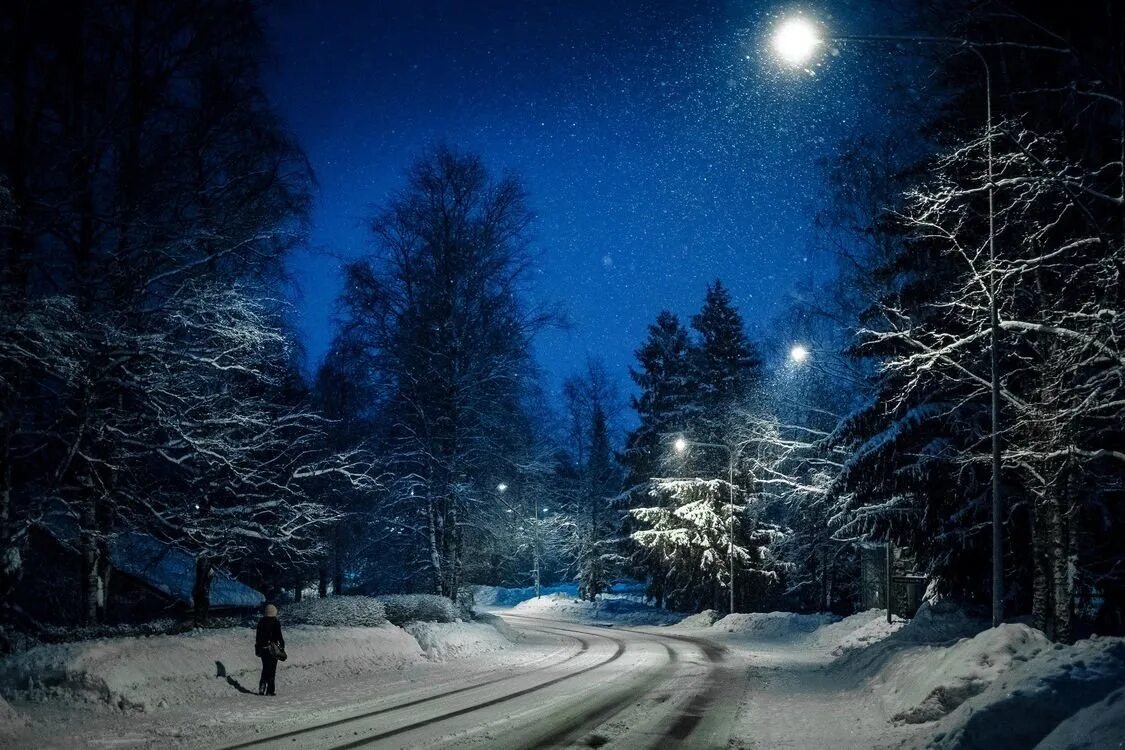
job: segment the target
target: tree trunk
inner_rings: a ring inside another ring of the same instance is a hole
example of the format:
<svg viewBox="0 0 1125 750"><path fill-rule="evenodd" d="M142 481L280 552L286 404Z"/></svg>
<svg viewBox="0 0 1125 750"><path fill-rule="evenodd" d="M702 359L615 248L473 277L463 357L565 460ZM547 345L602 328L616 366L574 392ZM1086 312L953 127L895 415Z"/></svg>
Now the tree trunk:
<svg viewBox="0 0 1125 750"><path fill-rule="evenodd" d="M96 522L96 511L93 487L86 486L87 496L82 504L80 534L81 574L81 619L84 624L92 625L98 622L100 591L98 572L98 546Z"/></svg>
<svg viewBox="0 0 1125 750"><path fill-rule="evenodd" d="M297 576L294 580L294 602L300 602L303 598L303 590L304 582L301 576Z"/></svg>
<svg viewBox="0 0 1125 750"><path fill-rule="evenodd" d="M12 477L10 455L10 432L5 418L5 428L0 446L0 461L4 467L0 471L0 602L6 602L19 581L22 570L22 560L11 511L11 491Z"/></svg>
<svg viewBox="0 0 1125 750"><path fill-rule="evenodd" d="M1069 522L1068 524L1069 476L1069 468L1064 468L1051 498L1050 548L1052 553L1052 578L1053 588L1052 595L1054 631L1052 635L1055 640L1064 643L1070 643L1072 636L1071 623L1073 606Z"/></svg>
<svg viewBox="0 0 1125 750"><path fill-rule="evenodd" d="M326 559L322 559L318 571L318 598L326 598L328 594L329 577L328 574L328 562Z"/></svg>
<svg viewBox="0 0 1125 750"><path fill-rule="evenodd" d="M1031 507L1033 580L1032 585L1032 623L1035 628L1049 634L1052 626L1052 608L1051 599L1052 593L1050 555L1047 530L1048 502L1044 496L1034 500ZM1044 486L1044 495L1048 490Z"/></svg>
<svg viewBox="0 0 1125 750"><path fill-rule="evenodd" d="M432 489L428 493L429 540L431 569L433 577L434 594L442 595L442 584L443 580L441 558L441 549L438 536L438 525L437 512L432 499Z"/></svg>
<svg viewBox="0 0 1125 750"><path fill-rule="evenodd" d="M209 555L201 554L196 557L195 570L195 577L193 587L193 616L194 624L198 627L206 626L208 620L210 601L210 590L213 577L213 565Z"/></svg>

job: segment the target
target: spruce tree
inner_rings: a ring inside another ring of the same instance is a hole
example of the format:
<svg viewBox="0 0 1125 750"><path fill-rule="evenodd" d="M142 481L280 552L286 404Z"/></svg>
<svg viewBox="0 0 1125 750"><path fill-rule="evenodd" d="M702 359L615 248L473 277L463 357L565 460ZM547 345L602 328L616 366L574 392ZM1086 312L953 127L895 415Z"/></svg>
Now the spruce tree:
<svg viewBox="0 0 1125 750"><path fill-rule="evenodd" d="M697 413L693 418L691 432L693 439L726 444L733 411L748 401L761 378L762 359L756 347L745 334L743 318L733 304L728 290L717 279L707 290L704 304L699 313L692 318L691 325L699 335L699 344L693 348L690 360L696 385L695 396Z"/></svg>

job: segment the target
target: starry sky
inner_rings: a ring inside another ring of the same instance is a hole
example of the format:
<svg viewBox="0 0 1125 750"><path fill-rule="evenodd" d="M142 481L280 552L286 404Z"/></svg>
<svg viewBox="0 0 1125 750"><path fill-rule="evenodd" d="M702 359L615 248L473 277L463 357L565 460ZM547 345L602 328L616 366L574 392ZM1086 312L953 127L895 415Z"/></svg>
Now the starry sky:
<svg viewBox="0 0 1125 750"><path fill-rule="evenodd" d="M275 104L307 152L319 182L310 245L293 256L289 267L301 293L296 316L312 370L329 346L342 261L368 252L367 218L404 184L404 168L439 142L480 154L492 171L513 171L524 180L536 219L532 235L538 262L529 295L533 304L560 304L570 318L569 328L545 332L536 343L537 357L552 388L595 356L624 384L647 325L664 308L688 318L700 307L706 285L718 277L729 287L754 336L784 341L785 334L769 330L791 296L806 292L827 272L828 256L817 248L813 217L826 198L818 160L831 156L841 137L862 128L879 128L887 105L886 73L869 56L829 47L812 70L785 69L768 52L768 32L781 16L801 10L844 32L870 31L870 3L836 1L830 9L751 0L678 1L602 0L290 0L275 7L268 18L275 58L268 85Z"/></svg>

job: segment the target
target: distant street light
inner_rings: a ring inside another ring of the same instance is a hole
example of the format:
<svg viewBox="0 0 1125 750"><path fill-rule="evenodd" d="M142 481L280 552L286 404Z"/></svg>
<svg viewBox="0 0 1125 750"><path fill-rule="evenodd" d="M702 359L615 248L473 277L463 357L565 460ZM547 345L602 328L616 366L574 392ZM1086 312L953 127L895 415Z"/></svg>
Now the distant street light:
<svg viewBox="0 0 1125 750"><path fill-rule="evenodd" d="M778 57L792 65L799 65L809 60L823 41L859 42L898 45L905 43L953 46L970 51L982 65L984 76L987 155L987 184L989 228L988 239L990 266L987 281L991 336L991 418L992 482L992 624L997 627L1003 620L1003 542L1001 526L1003 503L1000 484L1001 478L999 376L998 350L1000 329L995 277L995 245L994 178L991 70L986 58L977 45L966 39L952 37L873 35L822 36L811 22L801 17L794 17L781 22L775 30L772 45Z"/></svg>
<svg viewBox="0 0 1125 750"><path fill-rule="evenodd" d="M789 357L791 361L797 364L802 364L809 358L809 350L803 344L796 344L791 347L789 354Z"/></svg>
<svg viewBox="0 0 1125 750"><path fill-rule="evenodd" d="M728 553L730 582L729 587L729 613L734 613L735 605L735 569L734 546L734 503L735 499L734 480L735 465L742 449L743 444L733 448L727 445L716 443L689 441L680 435L674 442L673 447L677 453L684 454L690 446L721 449L727 452L729 459L729 475L728 479L729 495L728 531L729 543Z"/></svg>
<svg viewBox="0 0 1125 750"><path fill-rule="evenodd" d="M503 493L508 489L508 485L502 482L497 485L497 488L496 488L498 492Z"/></svg>

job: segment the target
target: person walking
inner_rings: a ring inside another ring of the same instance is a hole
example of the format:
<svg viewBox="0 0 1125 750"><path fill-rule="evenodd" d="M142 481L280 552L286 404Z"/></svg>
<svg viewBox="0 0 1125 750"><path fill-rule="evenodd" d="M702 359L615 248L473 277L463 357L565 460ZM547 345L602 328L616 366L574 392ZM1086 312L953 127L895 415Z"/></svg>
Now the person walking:
<svg viewBox="0 0 1125 750"><path fill-rule="evenodd" d="M255 653L262 659L262 671L259 683L259 695L275 696L275 680L278 661L286 659L284 640L276 606L272 604L266 604L263 617L258 622L256 632Z"/></svg>

